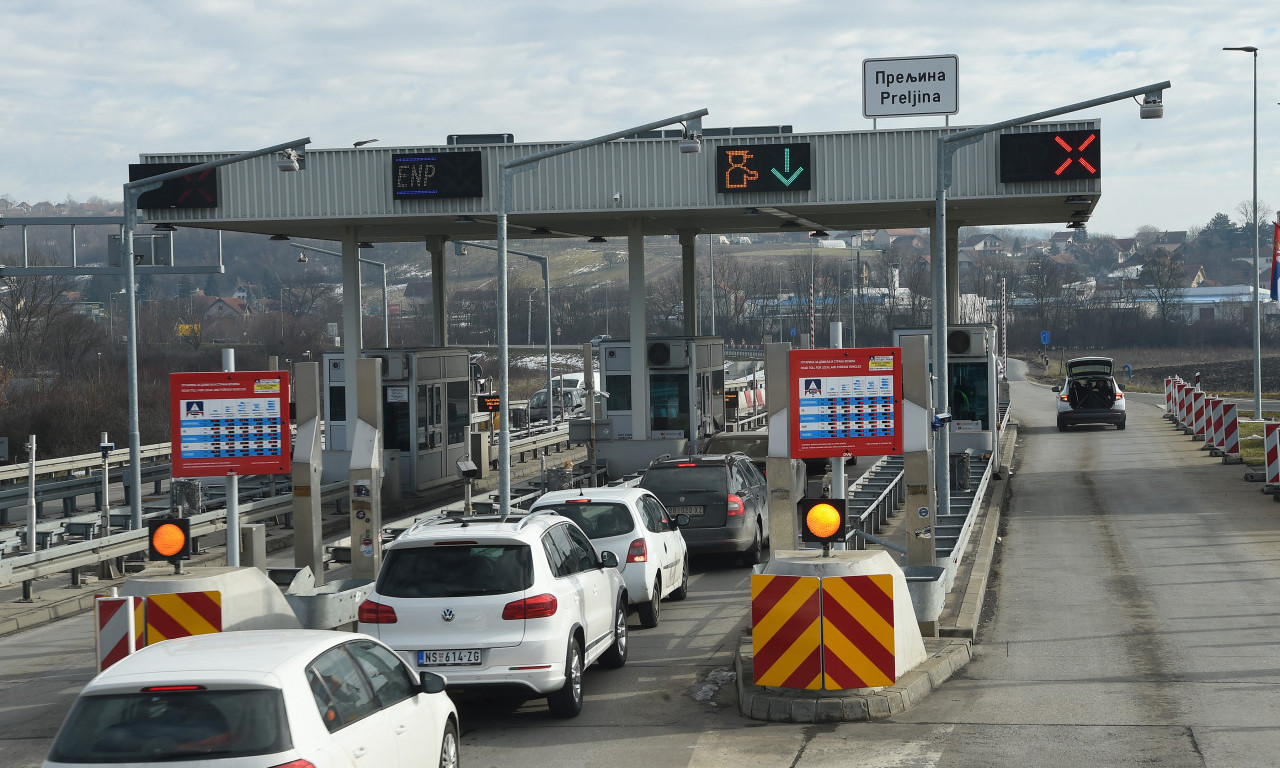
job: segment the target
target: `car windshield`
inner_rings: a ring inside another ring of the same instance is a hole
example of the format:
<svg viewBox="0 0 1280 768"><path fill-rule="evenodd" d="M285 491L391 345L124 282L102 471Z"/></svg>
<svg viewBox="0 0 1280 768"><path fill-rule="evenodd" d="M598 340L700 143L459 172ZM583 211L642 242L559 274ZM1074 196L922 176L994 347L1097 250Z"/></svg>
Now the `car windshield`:
<svg viewBox="0 0 1280 768"><path fill-rule="evenodd" d="M434 598L500 594L522 591L530 587L533 581L532 565L528 546L523 544L453 544L442 542L436 545L394 548L388 551L377 581L377 591L384 596L403 598Z"/></svg>
<svg viewBox="0 0 1280 768"><path fill-rule="evenodd" d="M548 398L546 390L538 390L530 399L528 405L534 408L545 408L547 405Z"/></svg>
<svg viewBox="0 0 1280 768"><path fill-rule="evenodd" d="M655 492L661 499L664 494L677 493L703 493L720 492L727 493L727 475L724 467L700 465L690 466L664 466L652 468L645 472L640 482L640 486Z"/></svg>
<svg viewBox="0 0 1280 768"><path fill-rule="evenodd" d="M278 753L293 748L281 693L275 689L157 691L144 689L140 692L83 696L78 699L57 735L48 760L60 763L159 763L210 758L246 757Z"/></svg>
<svg viewBox="0 0 1280 768"><path fill-rule="evenodd" d="M567 501L536 506L537 511L546 511L551 510L574 521L592 540L628 534L635 530L634 517L625 505L611 502L575 502Z"/></svg>

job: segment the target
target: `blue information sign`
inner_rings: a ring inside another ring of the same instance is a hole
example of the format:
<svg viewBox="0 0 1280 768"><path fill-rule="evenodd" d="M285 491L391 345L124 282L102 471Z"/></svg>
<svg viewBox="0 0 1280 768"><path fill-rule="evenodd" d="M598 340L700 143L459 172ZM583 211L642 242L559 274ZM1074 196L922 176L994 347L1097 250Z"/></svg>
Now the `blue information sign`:
<svg viewBox="0 0 1280 768"><path fill-rule="evenodd" d="M1050 331L1042 331L1040 334L1040 343L1043 345L1050 345Z"/></svg>

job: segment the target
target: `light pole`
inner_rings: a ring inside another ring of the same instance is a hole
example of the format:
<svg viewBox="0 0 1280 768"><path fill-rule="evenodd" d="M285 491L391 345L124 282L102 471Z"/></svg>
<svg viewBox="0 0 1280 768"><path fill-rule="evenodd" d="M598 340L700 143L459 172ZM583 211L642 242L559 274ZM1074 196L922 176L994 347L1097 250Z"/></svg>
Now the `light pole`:
<svg viewBox="0 0 1280 768"><path fill-rule="evenodd" d="M384 336L384 349L390 349L388 310L388 301L386 263L384 263L358 256L358 262L362 265L369 265L379 267L381 271L382 289L382 312ZM290 247L303 251L309 251L338 257L342 259L342 253L300 243L290 242ZM360 346L364 349L363 338L363 325L361 321L361 331ZM306 262L305 255L300 254L299 262ZM361 299L357 295L357 306Z"/></svg>
<svg viewBox="0 0 1280 768"><path fill-rule="evenodd" d="M308 137L289 142L125 183L123 187L124 223L121 236L120 255L124 270L126 299L129 432L129 474L131 518L130 527L136 530L142 527L139 406L138 401L136 289L133 249L133 233L138 223L138 200L145 193L160 188L164 182L273 153L284 153L286 159L277 163L280 170L295 171L299 169L299 151L311 142Z"/></svg>
<svg viewBox="0 0 1280 768"><path fill-rule="evenodd" d="M934 231L931 244L932 256L931 273L933 284L933 336L931 340L935 381L934 408L940 413L949 412L949 392L947 350L948 298L946 275L946 244L947 236L946 203L947 190L952 184L953 156L959 148L979 142L985 134L1129 98L1143 97L1140 112L1142 118L1157 118L1163 115L1162 91L1172 86L1169 81L1159 83L1000 122L947 134L938 138L936 150L937 171ZM950 513L949 426L944 424L936 431L934 477L937 500L936 515L942 516Z"/></svg>
<svg viewBox="0 0 1280 768"><path fill-rule="evenodd" d="M1240 51L1250 53L1253 59L1252 195L1252 205L1251 214L1255 232L1253 262L1253 333L1254 419L1262 419L1261 390L1261 373L1260 266L1259 260L1260 250L1259 217L1257 195L1258 160L1257 117L1257 48L1253 46L1223 47L1223 51Z"/></svg>
<svg viewBox="0 0 1280 768"><path fill-rule="evenodd" d="M541 265L544 283L546 306L546 352L548 415L548 427L554 427L553 417L552 382L551 290L549 274L549 261L547 256L512 249L508 249L508 253L516 254L537 262ZM472 247L497 251L497 247L469 241L457 241L454 246L459 255L465 255L465 248ZM530 319L529 324L531 337L531 310L532 292L530 298Z"/></svg>
<svg viewBox="0 0 1280 768"><path fill-rule="evenodd" d="M715 281L714 258L714 239L715 235L709 235L709 277L710 327L710 336L716 335L715 290L716 286Z"/></svg>
<svg viewBox="0 0 1280 768"><path fill-rule="evenodd" d="M700 151L701 117L710 112L704 109L657 121L625 130L515 158L500 164L497 227L498 266L499 276L497 316L498 324L499 370L506 372L509 368L508 285L508 251L507 247L508 213L513 204L515 174L532 168L541 160L613 141L634 134L665 127L678 123L687 123L681 146L681 153ZM509 516L511 508L510 489L511 472L510 461L510 433L508 376L502 375L499 381L500 418L499 441L499 509L503 521Z"/></svg>

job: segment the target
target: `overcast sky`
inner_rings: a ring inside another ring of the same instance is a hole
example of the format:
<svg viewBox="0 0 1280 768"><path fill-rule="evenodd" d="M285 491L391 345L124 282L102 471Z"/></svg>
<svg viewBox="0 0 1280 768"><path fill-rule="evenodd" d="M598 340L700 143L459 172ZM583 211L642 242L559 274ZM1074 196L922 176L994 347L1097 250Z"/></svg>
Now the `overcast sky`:
<svg viewBox="0 0 1280 768"><path fill-rule="evenodd" d="M1252 56L1221 47L1256 45L1258 56L1259 202L1274 217L1280 144L1280 44L1276 8L1270 2L1210 3L1199 0L977 0L645 0L433 0L175 0L155 1L7 0L0 24L0 192L18 201L120 199L128 165L144 153L251 150L308 135L316 148L348 147L356 140L378 138L380 147L437 145L450 133L512 132L518 141L581 140L705 107L704 126L789 124L798 132L870 131L872 122L862 116L862 60L955 53L959 58L959 109L952 126L988 124L1170 79L1164 120L1140 120L1131 101L1080 112L1103 120L1103 195L1088 230L1125 237L1144 224L1170 230L1202 226L1218 211L1239 220L1238 206L1252 198ZM879 129L942 125L943 117L880 120Z"/></svg>

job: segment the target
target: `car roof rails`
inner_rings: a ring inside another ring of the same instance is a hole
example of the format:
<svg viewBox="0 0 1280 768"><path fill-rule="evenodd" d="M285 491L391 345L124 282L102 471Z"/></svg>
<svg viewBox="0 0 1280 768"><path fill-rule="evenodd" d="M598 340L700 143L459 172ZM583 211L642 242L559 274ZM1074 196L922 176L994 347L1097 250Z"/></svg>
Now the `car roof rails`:
<svg viewBox="0 0 1280 768"><path fill-rule="evenodd" d="M520 530L532 519L543 516L560 516L557 511L550 509L541 509L531 511L519 517L516 521L516 530Z"/></svg>

